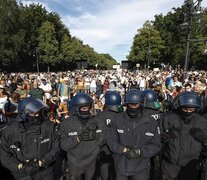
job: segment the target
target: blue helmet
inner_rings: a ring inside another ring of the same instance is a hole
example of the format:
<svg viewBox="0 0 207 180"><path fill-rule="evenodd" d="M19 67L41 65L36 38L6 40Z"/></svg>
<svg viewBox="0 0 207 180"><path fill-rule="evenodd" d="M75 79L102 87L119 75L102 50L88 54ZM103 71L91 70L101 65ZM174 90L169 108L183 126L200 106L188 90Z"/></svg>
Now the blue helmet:
<svg viewBox="0 0 207 180"><path fill-rule="evenodd" d="M121 105L122 102L121 97L121 96L118 92L114 91L107 91L105 95L105 105L109 106L116 105Z"/></svg>
<svg viewBox="0 0 207 180"><path fill-rule="evenodd" d="M91 115L89 111L88 114L85 114L80 111L80 108L84 106L89 106L91 110L92 106L93 100L88 94L84 93L79 93L77 94L72 98L71 103L72 110L80 117L83 118L87 118Z"/></svg>
<svg viewBox="0 0 207 180"><path fill-rule="evenodd" d="M201 99L196 93L187 91L183 91L185 92L182 92L175 97L173 101L173 106L174 110L178 110L183 107L186 107L195 108L199 111L203 109L203 104Z"/></svg>
<svg viewBox="0 0 207 180"><path fill-rule="evenodd" d="M157 109L157 110L161 108L160 104L159 104L157 95L155 91L148 89L147 89L143 91L144 97L145 95L145 102L146 100L145 105L146 108Z"/></svg>
<svg viewBox="0 0 207 180"><path fill-rule="evenodd" d="M145 98L142 92L136 89L130 89L132 90L128 90L126 93L125 98L125 104L139 104L143 107L144 107L145 99Z"/></svg>
<svg viewBox="0 0 207 180"><path fill-rule="evenodd" d="M107 91L105 95L105 105L108 109L116 112L120 112L123 111L122 105L122 101L121 96L118 92L114 91Z"/></svg>
<svg viewBox="0 0 207 180"><path fill-rule="evenodd" d="M20 100L19 104L18 105L18 112L20 119L20 121L26 121L28 119L29 115L30 114L37 113L42 110L44 109L48 109L48 105L44 103L43 102L43 101L37 98L29 98L31 97Z"/></svg>
<svg viewBox="0 0 207 180"><path fill-rule="evenodd" d="M81 107L79 106L89 105L93 103L93 100L88 94L84 93L77 93L72 99L72 103L73 107Z"/></svg>

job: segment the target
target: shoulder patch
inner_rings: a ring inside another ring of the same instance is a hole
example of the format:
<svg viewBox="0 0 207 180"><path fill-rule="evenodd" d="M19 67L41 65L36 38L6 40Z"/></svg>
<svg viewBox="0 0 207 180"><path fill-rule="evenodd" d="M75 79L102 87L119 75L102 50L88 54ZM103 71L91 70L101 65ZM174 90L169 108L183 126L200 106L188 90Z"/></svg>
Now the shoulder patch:
<svg viewBox="0 0 207 180"><path fill-rule="evenodd" d="M160 120L160 115L158 114L154 114L150 116L157 121L159 118Z"/></svg>
<svg viewBox="0 0 207 180"><path fill-rule="evenodd" d="M111 125L111 119L106 119L106 125L109 126Z"/></svg>

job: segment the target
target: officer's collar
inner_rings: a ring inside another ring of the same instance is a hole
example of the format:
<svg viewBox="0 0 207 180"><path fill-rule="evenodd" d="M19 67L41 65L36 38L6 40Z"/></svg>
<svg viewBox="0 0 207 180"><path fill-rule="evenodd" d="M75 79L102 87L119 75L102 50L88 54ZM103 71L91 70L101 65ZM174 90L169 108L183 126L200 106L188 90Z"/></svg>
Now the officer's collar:
<svg viewBox="0 0 207 180"><path fill-rule="evenodd" d="M19 133L27 131L26 130L24 127L24 126L22 122L19 122L19 128L18 129Z"/></svg>
<svg viewBox="0 0 207 180"><path fill-rule="evenodd" d="M149 115L146 113L155 113L159 114L161 112L159 110L155 109L148 108L144 108L141 113L141 114L145 116L145 115Z"/></svg>
<svg viewBox="0 0 207 180"><path fill-rule="evenodd" d="M132 121L132 119L125 110L124 113L124 115L123 115L126 120L131 121ZM137 122L139 119L141 114L138 114L138 116L134 118L133 117L134 122Z"/></svg>
<svg viewBox="0 0 207 180"><path fill-rule="evenodd" d="M40 134L41 132L41 130L40 125L35 125L34 128L30 129L29 128L29 132L33 133L34 134Z"/></svg>
<svg viewBox="0 0 207 180"><path fill-rule="evenodd" d="M23 123L20 122L19 124L19 128L18 128L20 133L25 132L27 131L32 133L35 134L40 134L41 132L41 130L40 125L37 125L32 128L27 130L24 126Z"/></svg>
<svg viewBox="0 0 207 180"><path fill-rule="evenodd" d="M141 111L139 115L135 118L134 122L142 121L142 122L146 123L150 122L150 118L143 118L143 111ZM125 110L123 113L124 118L129 121L132 121L132 117L131 119Z"/></svg>

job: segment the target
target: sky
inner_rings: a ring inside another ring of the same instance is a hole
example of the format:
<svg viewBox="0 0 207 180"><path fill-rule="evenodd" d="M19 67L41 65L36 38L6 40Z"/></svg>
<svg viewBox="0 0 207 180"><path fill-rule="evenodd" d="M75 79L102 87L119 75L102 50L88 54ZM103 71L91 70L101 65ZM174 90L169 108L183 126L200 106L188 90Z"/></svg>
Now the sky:
<svg viewBox="0 0 207 180"><path fill-rule="evenodd" d="M154 20L154 15L162 13L164 15L171 11L173 7L181 7L185 0L17 0L22 2L24 5L28 5L32 3L39 3L43 5L49 12L57 12L60 16L63 23L68 27L70 32L72 36L75 36L82 40L84 44L87 44L93 48L96 52L101 53L108 53L119 62L126 60L126 56L129 54L133 41L134 36L137 34L137 30L141 28L146 20ZM207 8L207 0L202 0L202 6Z"/></svg>

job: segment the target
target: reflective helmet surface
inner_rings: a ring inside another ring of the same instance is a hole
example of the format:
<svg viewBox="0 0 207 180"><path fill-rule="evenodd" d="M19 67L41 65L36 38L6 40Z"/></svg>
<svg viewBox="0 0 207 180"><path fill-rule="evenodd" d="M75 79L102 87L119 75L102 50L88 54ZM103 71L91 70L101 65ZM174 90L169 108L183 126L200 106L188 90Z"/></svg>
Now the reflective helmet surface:
<svg viewBox="0 0 207 180"><path fill-rule="evenodd" d="M71 101L73 107L77 107L91 104L93 101L93 100L88 94L84 93L80 93L76 94L72 99L72 103Z"/></svg>
<svg viewBox="0 0 207 180"><path fill-rule="evenodd" d="M145 107L148 108L156 109L160 109L161 106L160 105L158 101L158 98L156 92L152 90L148 89L147 89L143 91L143 93L145 97Z"/></svg>
<svg viewBox="0 0 207 180"><path fill-rule="evenodd" d="M141 106L145 106L144 105L145 98L142 92L136 89L130 89L132 90L128 90L126 93L125 98L125 104L140 104Z"/></svg>
<svg viewBox="0 0 207 180"><path fill-rule="evenodd" d="M122 112L123 110L121 95L118 92L114 91L107 91L105 95L105 106L106 106L108 110L116 112Z"/></svg>
<svg viewBox="0 0 207 180"><path fill-rule="evenodd" d="M43 103L43 101L37 98L27 98L20 100L20 101L18 105L18 112L19 116L21 119L21 120L25 121L28 115L28 114L32 113L36 113L43 109L48 108L47 104Z"/></svg>
<svg viewBox="0 0 207 180"><path fill-rule="evenodd" d="M118 92L114 91L107 91L105 95L105 104L106 106L121 105L122 102L121 97L121 96Z"/></svg>
<svg viewBox="0 0 207 180"><path fill-rule="evenodd" d="M72 99L71 102L72 112L74 112L81 120L85 120L89 118L91 117L91 111L90 111L92 107L93 100L88 94L84 93L80 93L76 94ZM82 107L84 106L89 106L90 109L86 111L82 111L81 108ZM85 122L87 121L83 121Z"/></svg>
<svg viewBox="0 0 207 180"><path fill-rule="evenodd" d="M203 104L201 99L196 93L192 92L184 91L177 95L173 101L173 104L174 110L177 110L181 108L182 107L188 107L195 108L200 111L201 110L203 109Z"/></svg>

